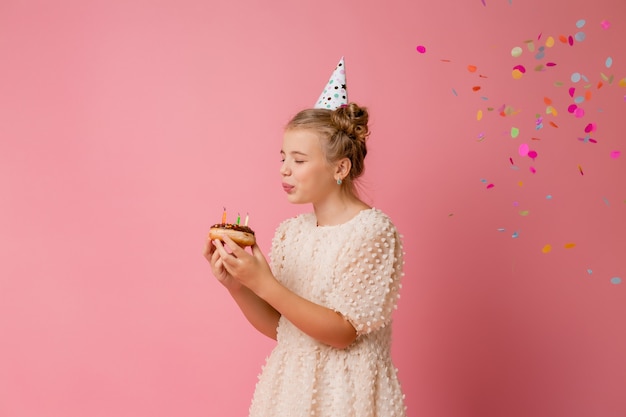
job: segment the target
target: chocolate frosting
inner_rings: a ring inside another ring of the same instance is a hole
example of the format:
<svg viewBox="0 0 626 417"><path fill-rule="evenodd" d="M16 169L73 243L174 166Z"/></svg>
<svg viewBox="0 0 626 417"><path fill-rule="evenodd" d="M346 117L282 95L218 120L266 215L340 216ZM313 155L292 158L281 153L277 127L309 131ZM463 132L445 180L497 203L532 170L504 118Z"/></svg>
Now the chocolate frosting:
<svg viewBox="0 0 626 417"><path fill-rule="evenodd" d="M250 228L247 226L228 223L224 224L216 224L210 227L212 228L216 228L229 229L237 231L246 232L251 234L254 235L254 231Z"/></svg>

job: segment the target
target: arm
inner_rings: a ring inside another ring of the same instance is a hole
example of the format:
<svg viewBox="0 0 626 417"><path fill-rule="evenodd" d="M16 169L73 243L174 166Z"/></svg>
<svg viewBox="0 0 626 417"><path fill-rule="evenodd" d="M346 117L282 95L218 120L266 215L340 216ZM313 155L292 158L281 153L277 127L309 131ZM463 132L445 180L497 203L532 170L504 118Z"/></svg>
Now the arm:
<svg viewBox="0 0 626 417"><path fill-rule="evenodd" d="M277 339L277 331L278 321L280 317L280 313L274 308L243 285L242 287L236 290L228 290L248 321L261 333L275 340Z"/></svg>
<svg viewBox="0 0 626 417"><path fill-rule="evenodd" d="M232 252L228 253L219 240L215 242L216 250L222 262L223 268L245 288L249 289L250 293L276 311L278 316L283 315L298 328L311 337L321 342L340 349L347 347L355 340L357 335L356 331L349 321L333 310L314 303L299 296L288 289L276 280L257 245L252 246L252 256L226 236L224 240Z"/></svg>
<svg viewBox="0 0 626 417"><path fill-rule="evenodd" d="M222 259L220 257L215 245L207 241L204 251L205 258L210 262L212 271L215 276L228 290L231 295L248 321L261 333L275 340L277 336L276 331L280 315L274 308L232 277L224 267Z"/></svg>

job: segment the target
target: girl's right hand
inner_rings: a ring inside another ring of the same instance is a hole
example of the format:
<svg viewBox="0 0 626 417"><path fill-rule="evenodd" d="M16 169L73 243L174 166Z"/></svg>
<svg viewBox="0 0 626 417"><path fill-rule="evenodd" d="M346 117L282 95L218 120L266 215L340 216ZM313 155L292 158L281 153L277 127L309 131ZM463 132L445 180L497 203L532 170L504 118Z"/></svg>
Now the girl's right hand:
<svg viewBox="0 0 626 417"><path fill-rule="evenodd" d="M221 258L219 253L216 249L216 247L210 239L207 240L204 250L204 256L210 263L212 272L219 282L230 291L238 291L243 285L238 281L225 269L222 258Z"/></svg>

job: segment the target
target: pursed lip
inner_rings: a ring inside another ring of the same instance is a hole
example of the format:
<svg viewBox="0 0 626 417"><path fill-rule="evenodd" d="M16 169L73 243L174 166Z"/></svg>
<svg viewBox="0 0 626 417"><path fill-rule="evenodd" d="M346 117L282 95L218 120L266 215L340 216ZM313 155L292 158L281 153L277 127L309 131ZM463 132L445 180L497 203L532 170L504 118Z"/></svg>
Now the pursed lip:
<svg viewBox="0 0 626 417"><path fill-rule="evenodd" d="M289 193L290 192L294 189L294 186L286 183L282 183L282 186L285 192Z"/></svg>

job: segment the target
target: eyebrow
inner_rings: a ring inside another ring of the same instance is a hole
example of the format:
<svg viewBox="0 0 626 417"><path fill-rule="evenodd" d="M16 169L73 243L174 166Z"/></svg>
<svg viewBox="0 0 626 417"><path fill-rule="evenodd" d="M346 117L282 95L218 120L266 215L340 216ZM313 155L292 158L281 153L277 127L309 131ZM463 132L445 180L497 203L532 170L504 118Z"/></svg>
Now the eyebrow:
<svg viewBox="0 0 626 417"><path fill-rule="evenodd" d="M306 153L299 151L292 151L291 150L290 155L294 155L309 156ZM286 154L282 149L280 152L281 155L285 155Z"/></svg>

